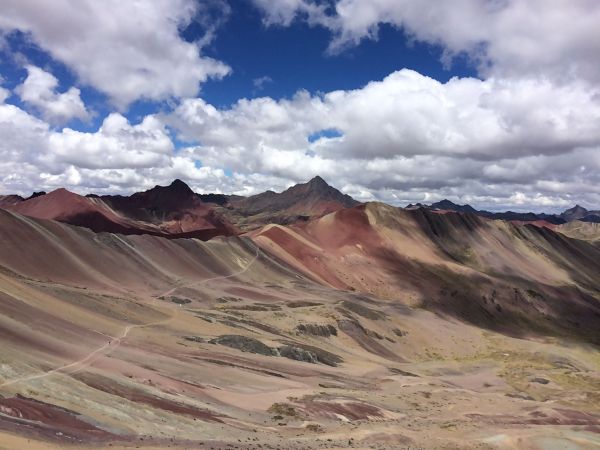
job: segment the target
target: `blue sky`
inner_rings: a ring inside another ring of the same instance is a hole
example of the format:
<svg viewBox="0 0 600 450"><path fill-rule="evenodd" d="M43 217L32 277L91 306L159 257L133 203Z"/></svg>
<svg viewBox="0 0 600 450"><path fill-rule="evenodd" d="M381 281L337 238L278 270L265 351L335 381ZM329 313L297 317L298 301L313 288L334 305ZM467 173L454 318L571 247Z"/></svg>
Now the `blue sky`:
<svg viewBox="0 0 600 450"><path fill-rule="evenodd" d="M75 9L65 0L49 2L11 0L0 13L0 193L22 193L65 186L78 192L132 192L181 177L199 192L232 192L245 195L268 189L280 190L318 174L358 200L381 200L400 205L411 202L431 202L444 198L490 209L559 210L578 202L594 208L600 205L600 129L600 71L592 56L600 53L600 6L585 1L560 4L521 0L463 0L451 3L431 3L414 0L161 0L137 3L83 0ZM557 17L574 17L572 23L557 23Z"/></svg>
<svg viewBox="0 0 600 450"><path fill-rule="evenodd" d="M388 25L382 27L377 41L366 40L345 52L333 55L326 53L332 35L326 29L309 26L306 22L296 21L286 27L281 26L265 27L261 13L247 1L235 0L229 18L213 42L206 50L206 54L228 62L234 71L231 75L221 81L210 81L202 87L202 96L211 103L222 107L228 106L243 97L269 96L274 98L291 97L297 90L304 89L312 93L360 88L372 80L379 80L396 70L404 68L412 69L441 81L446 81L453 76L476 76L476 71L464 58L456 60L449 68L444 68L440 58L442 51L438 46L420 42L410 42L401 30L395 29ZM267 76L271 81L264 83L262 89L256 89L252 81Z"/></svg>
<svg viewBox="0 0 600 450"><path fill-rule="evenodd" d="M439 60L443 50L440 46L411 40L401 31L387 24L381 27L377 40L366 40L342 53L328 54L327 49L332 35L325 29L313 27L302 21L296 21L289 26L265 26L260 11L246 0L231 0L231 10L227 13L217 10L212 12L213 20L224 21L211 43L204 48L203 54L225 62L231 67L231 73L223 79L209 80L202 85L199 94L208 102L219 107L229 107L239 99L266 96L276 99L291 97L300 89L315 93L359 88L373 80L379 80L399 69L408 68L444 82L455 76L477 76L477 71L467 59L459 57L446 66ZM31 41L26 34L16 31L5 36L7 44L0 65L5 87L14 88L26 78L28 72L15 58L46 69L59 79L59 90L64 90L77 83L76 77L69 69ZM65 124L79 130L96 130L104 118L112 109L108 98L92 86L82 85L81 99L98 113L92 122L76 120ZM155 111L171 109L168 103L139 100L131 104L123 113L134 122ZM181 32L182 39L193 42L203 38L207 27L195 20ZM14 95L10 100L21 107L18 95Z"/></svg>

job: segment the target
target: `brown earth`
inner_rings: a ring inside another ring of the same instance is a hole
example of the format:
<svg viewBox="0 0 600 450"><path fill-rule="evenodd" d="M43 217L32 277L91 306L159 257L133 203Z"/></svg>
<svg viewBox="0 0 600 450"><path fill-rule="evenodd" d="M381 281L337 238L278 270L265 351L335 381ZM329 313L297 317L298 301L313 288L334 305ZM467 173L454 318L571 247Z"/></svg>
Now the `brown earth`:
<svg viewBox="0 0 600 450"><path fill-rule="evenodd" d="M294 227L269 226L246 237L221 237L205 242L195 239L169 239L148 235L115 235L0 210L0 449L131 448L295 449L329 448L582 449L600 447L600 355L597 344L599 260L596 246L543 229L492 221L466 215L407 212L375 203L343 210ZM316 324L337 333L302 333ZM335 366L320 362L336 357Z"/></svg>

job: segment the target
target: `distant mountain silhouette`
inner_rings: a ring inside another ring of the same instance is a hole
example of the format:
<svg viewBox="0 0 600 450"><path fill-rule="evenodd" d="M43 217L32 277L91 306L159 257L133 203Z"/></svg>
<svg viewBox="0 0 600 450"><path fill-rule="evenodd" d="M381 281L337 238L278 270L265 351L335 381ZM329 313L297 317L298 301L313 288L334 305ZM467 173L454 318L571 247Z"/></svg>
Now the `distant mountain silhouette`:
<svg viewBox="0 0 600 450"><path fill-rule="evenodd" d="M553 214L526 212L526 213L509 211L503 212L492 212L484 210L478 210L467 204L463 205L459 205L449 200L445 199L427 206L419 203L415 205L411 204L407 205L406 209L415 209L422 208L436 210L469 213L488 218L498 220L546 223L554 225L558 225L575 220L591 222L600 222L600 211L590 211L578 205L565 211L560 214Z"/></svg>
<svg viewBox="0 0 600 450"><path fill-rule="evenodd" d="M582 220L590 216L600 213L599 211L589 211L583 207L579 205L575 205L574 207L566 210L560 214L560 217L564 218L567 222L575 220Z"/></svg>
<svg viewBox="0 0 600 450"><path fill-rule="evenodd" d="M359 203L349 196L344 194L327 184L321 177L317 176L306 183L294 185L281 193L277 193L269 191L246 198L236 203L236 206L250 214L255 214L261 212L278 212L285 211L309 215L322 215L336 210L341 208L354 206Z"/></svg>
<svg viewBox="0 0 600 450"><path fill-rule="evenodd" d="M444 199L444 200L431 204L431 208L436 209L454 211L461 212L472 213L476 214L478 211L474 209L474 208L467 204L463 205L459 205L452 202L450 200Z"/></svg>
<svg viewBox="0 0 600 450"><path fill-rule="evenodd" d="M297 184L280 193L269 191L248 197L220 194L197 194L182 180L176 179L167 186L156 186L148 190L127 196L90 194L84 197L62 188L49 193L35 192L27 198L17 195L0 195L0 208L9 209L27 216L55 220L92 229L97 232L101 231L128 234L149 234L171 237L193 237L201 239L209 239L216 236L228 236L256 229L268 224L288 225L305 222L340 210L355 207L361 203L331 186L319 175L307 182ZM407 205L408 210L428 209L437 212L453 212L476 215L484 218L552 227L573 221L600 223L600 210L590 211L578 204L560 214L550 214L527 212L494 212L478 210L467 204L461 205L445 199L429 205L419 203Z"/></svg>

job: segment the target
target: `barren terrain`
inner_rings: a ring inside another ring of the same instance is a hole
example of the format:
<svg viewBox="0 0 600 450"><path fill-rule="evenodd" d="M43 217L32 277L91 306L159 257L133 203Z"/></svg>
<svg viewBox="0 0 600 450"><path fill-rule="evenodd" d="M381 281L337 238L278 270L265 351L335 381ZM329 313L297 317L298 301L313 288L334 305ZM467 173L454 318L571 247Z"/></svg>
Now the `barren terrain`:
<svg viewBox="0 0 600 450"><path fill-rule="evenodd" d="M599 269L585 260L597 257L598 247L535 228L468 219L458 215L417 216L370 205L337 212L297 227L270 226L250 236L218 238L207 241L100 233L51 221L33 219L0 210L0 358L0 448L206 448L221 449L368 448L579 449L600 447L600 354L597 349ZM560 301L576 305L568 315ZM530 320L514 323L524 310ZM472 228L467 240L461 226Z"/></svg>

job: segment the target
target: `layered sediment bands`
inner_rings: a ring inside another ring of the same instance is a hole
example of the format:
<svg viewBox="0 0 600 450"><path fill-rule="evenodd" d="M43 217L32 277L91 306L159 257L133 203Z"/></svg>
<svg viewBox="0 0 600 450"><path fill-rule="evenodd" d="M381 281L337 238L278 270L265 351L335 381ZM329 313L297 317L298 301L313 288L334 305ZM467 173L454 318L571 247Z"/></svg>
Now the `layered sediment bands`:
<svg viewBox="0 0 600 450"><path fill-rule="evenodd" d="M80 286L112 288L121 285L126 289L133 288L150 290L172 285L179 278L188 277L198 279L221 276L228 276L256 256L256 247L246 238L217 239L205 244L199 240L183 239L164 239L150 235L126 236L104 233L96 234L85 228L68 226L54 221L42 221L0 210L0 226L2 230L2 251L0 255L0 265L18 274L39 280L50 280ZM266 271L283 272L287 269L263 257Z"/></svg>
<svg viewBox="0 0 600 450"><path fill-rule="evenodd" d="M215 238L209 241L100 233L50 220L39 220L0 210L0 448L182 448L245 449L368 448L395 449L399 447L480 449L500 440L507 448L540 448L540 442L566 448L597 443L600 367L598 355L598 250L594 245L533 227L430 212L410 212L372 203L344 210L292 227L270 226L248 236Z"/></svg>
<svg viewBox="0 0 600 450"><path fill-rule="evenodd" d="M18 430L22 432L26 430L33 436L39 436L51 440L69 440L90 442L99 441L109 441L118 438L114 434L90 424L76 412L47 403L20 395L13 397L0 399L0 428L9 431Z"/></svg>
<svg viewBox="0 0 600 450"><path fill-rule="evenodd" d="M362 292L400 303L418 305L463 319L477 325L522 335L530 332L573 336L600 344L600 334L595 329L600 323L600 252L597 246L581 240L572 239L546 228L491 220L465 213L439 213L425 209L403 210L382 204L371 203L335 212L320 219L291 227L269 226L251 235L256 242L313 280L338 288ZM346 301L339 309L372 319L365 301L354 302Z"/></svg>

